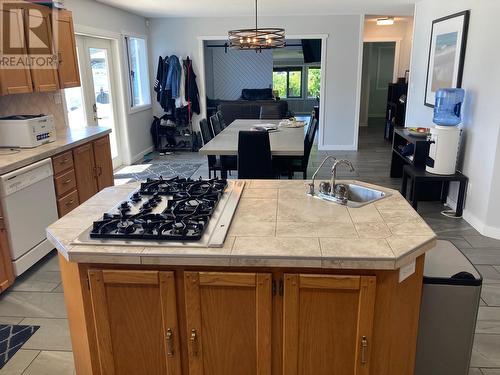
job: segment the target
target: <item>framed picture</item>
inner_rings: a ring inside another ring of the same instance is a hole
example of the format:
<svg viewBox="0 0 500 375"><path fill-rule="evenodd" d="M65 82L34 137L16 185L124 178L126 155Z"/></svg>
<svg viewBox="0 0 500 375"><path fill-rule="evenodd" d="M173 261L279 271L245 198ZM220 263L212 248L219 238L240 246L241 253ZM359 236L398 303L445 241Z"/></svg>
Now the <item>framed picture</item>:
<svg viewBox="0 0 500 375"><path fill-rule="evenodd" d="M433 21L431 35L427 75L425 97L424 104L429 107L434 107L436 90L443 88L461 88L464 63L470 14L469 10L438 19Z"/></svg>

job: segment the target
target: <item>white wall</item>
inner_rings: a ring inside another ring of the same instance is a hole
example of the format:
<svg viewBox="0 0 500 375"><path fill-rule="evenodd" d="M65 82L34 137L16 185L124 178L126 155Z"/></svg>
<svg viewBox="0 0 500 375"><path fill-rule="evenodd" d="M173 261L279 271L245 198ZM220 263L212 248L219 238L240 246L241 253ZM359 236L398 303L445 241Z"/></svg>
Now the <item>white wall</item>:
<svg viewBox="0 0 500 375"><path fill-rule="evenodd" d="M146 153L152 150L152 143L149 130L152 119L152 112L151 108L135 113L128 113L128 100L125 66L124 47L121 33L127 33L143 36L149 35L145 18L90 0L65 0L65 7L72 11L76 33L82 32L96 36L103 36L115 39L116 57L120 64L116 68L120 71L118 84L119 94L119 110L122 114L117 120L121 130L121 143L124 163L129 164L139 159Z"/></svg>
<svg viewBox="0 0 500 375"><path fill-rule="evenodd" d="M324 149L356 149L357 143L359 89L358 76L360 72L360 63L361 41L363 26L363 17L359 15L347 15L333 16L293 16L261 17L260 21L262 25L272 25L285 27L289 36L328 34L325 79L325 106L322 110L325 115L325 121L320 126L320 147ZM228 30L250 25L253 20L249 17L226 18L173 18L151 19L150 30L150 61L156 61L158 55L175 54L182 57L189 55L193 60L195 72L198 76L198 84L200 88L203 108L205 94L200 75L202 61L198 36L220 37L227 35ZM193 123L197 126L200 116L194 116ZM155 112L160 112L159 108L155 105ZM152 64L151 71L153 72L156 64Z"/></svg>
<svg viewBox="0 0 500 375"><path fill-rule="evenodd" d="M406 126L432 126L433 110L424 106L424 98L431 26L432 20L468 9L471 9L471 16L463 79L463 87L466 91L466 102L463 109L464 142L461 152L461 166L463 171L470 179L464 218L483 234L500 238L500 159L499 148L500 110L498 89L500 85L500 50L494 46L500 46L500 35L498 23L498 14L500 14L500 2L496 0L424 0L416 5L414 44L411 66L409 97Z"/></svg>
<svg viewBox="0 0 500 375"><path fill-rule="evenodd" d="M388 40L388 39L400 41L400 47L398 59L399 63L397 69L398 77L405 77L405 70L409 70L410 66L411 53L413 37L413 17L396 17L396 21L393 25L377 26L375 18L368 18L365 20L364 31L364 41L384 40Z"/></svg>

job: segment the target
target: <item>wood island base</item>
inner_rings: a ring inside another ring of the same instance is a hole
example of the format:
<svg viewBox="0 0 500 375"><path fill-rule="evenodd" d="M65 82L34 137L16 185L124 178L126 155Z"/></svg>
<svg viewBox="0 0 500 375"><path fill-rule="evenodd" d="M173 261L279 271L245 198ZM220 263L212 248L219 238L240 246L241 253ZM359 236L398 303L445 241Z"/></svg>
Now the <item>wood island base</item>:
<svg viewBox="0 0 500 375"><path fill-rule="evenodd" d="M424 254L417 259L415 273L400 283L398 270L358 270L290 268L103 265L71 263L59 254L61 271L77 375L141 374L228 375L320 375L324 374L361 375L412 375L414 368L422 285Z"/></svg>

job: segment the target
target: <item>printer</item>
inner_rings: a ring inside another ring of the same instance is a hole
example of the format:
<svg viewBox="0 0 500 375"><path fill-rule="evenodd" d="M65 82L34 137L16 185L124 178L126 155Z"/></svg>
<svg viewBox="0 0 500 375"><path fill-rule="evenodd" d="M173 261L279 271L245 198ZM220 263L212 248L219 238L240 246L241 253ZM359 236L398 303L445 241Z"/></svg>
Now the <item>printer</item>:
<svg viewBox="0 0 500 375"><path fill-rule="evenodd" d="M56 140L56 135L53 115L46 115L40 114L38 115L16 115L4 117L0 117L0 147L25 148L33 148Z"/></svg>

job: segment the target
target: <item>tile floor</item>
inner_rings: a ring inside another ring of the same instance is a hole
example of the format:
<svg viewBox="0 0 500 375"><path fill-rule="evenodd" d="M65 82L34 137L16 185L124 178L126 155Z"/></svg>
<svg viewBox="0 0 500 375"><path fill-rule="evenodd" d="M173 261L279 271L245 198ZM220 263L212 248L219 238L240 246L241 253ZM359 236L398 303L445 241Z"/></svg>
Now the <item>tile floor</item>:
<svg viewBox="0 0 500 375"><path fill-rule="evenodd" d="M0 296L0 324L34 324L42 326L36 333L0 372L0 375L65 375L74 373L73 360L57 258L53 252L21 277L10 290ZM500 241L487 238L482 236L464 220L447 218L440 214L443 207L438 203L420 203L419 212L438 235L440 239L450 240L466 254L484 276L484 283L470 371L470 375L500 375ZM390 145L382 139L382 129L376 125L361 129L359 151L330 152L338 158L346 158L352 161L356 168L355 173L343 173L341 177L353 178L394 188L399 188L401 180L388 178L388 173L390 162ZM206 158L194 153L166 156L177 162L194 163L203 163L194 176L208 177ZM328 153L319 151L315 148L311 155L309 176ZM323 178L328 178L328 168L319 176ZM232 178L237 177L234 171Z"/></svg>

